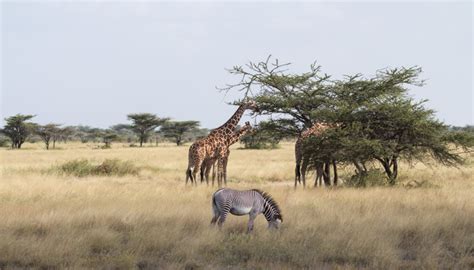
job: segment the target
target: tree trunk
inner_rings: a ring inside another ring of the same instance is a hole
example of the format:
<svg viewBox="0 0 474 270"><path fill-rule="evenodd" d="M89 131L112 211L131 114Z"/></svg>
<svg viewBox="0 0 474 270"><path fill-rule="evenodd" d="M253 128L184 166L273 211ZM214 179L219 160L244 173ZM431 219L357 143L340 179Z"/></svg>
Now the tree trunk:
<svg viewBox="0 0 474 270"><path fill-rule="evenodd" d="M366 170L365 164L357 160L354 160L353 163L357 170L359 174L366 174L367 172L367 168Z"/></svg>
<svg viewBox="0 0 474 270"><path fill-rule="evenodd" d="M46 149L47 150L49 150L49 141L47 141L46 143L45 141Z"/></svg>
<svg viewBox="0 0 474 270"><path fill-rule="evenodd" d="M396 179L398 175L398 162L397 157L392 157L391 159L387 158L381 159L383 158L377 158L382 165L388 178L389 183L390 185L394 185L396 181Z"/></svg>
<svg viewBox="0 0 474 270"><path fill-rule="evenodd" d="M326 186L330 186L331 184L330 177L331 179L330 174L330 164L329 162L325 162L324 167L323 179Z"/></svg>
<svg viewBox="0 0 474 270"><path fill-rule="evenodd" d="M336 160L332 160L333 169L334 173L334 178L333 180L334 186L337 186L338 182L338 180L337 165Z"/></svg>

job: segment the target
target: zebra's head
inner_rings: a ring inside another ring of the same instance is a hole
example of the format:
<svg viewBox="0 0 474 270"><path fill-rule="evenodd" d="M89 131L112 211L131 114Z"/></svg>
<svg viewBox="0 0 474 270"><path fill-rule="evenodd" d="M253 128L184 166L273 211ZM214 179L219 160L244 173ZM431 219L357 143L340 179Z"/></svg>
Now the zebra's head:
<svg viewBox="0 0 474 270"><path fill-rule="evenodd" d="M280 225L281 225L282 221L280 218L276 218L273 220L268 222L268 227L271 229L279 229Z"/></svg>
<svg viewBox="0 0 474 270"><path fill-rule="evenodd" d="M273 217L269 222L268 220L269 228L272 229L279 229L280 226L283 221L282 214L281 216L281 211L276 203L275 202L274 209Z"/></svg>

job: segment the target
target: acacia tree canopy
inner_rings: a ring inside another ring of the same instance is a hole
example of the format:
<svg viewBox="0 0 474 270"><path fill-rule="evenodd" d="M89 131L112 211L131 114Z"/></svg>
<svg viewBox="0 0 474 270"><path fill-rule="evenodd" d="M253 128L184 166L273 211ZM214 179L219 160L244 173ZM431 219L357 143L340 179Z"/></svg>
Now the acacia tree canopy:
<svg viewBox="0 0 474 270"><path fill-rule="evenodd" d="M174 139L177 145L177 146L181 145L183 140L183 136L187 133L192 131L198 128L199 124L199 121L169 121L162 125L160 131L165 137Z"/></svg>
<svg viewBox="0 0 474 270"><path fill-rule="evenodd" d="M6 124L3 129L2 133L9 137L12 143L12 148L21 148L22 144L25 142L28 137L32 132L34 128L34 124L27 121L34 117L34 115L26 115L18 114L10 117L5 118Z"/></svg>
<svg viewBox="0 0 474 270"><path fill-rule="evenodd" d="M242 91L256 101L261 114L270 116L269 124L275 136L285 137L289 134L297 135L317 122L337 123L339 127L325 132L324 136L310 138L304 145L305 154L310 160L310 165L316 166L320 162L338 161L353 164L362 173L366 170L365 163L374 161L380 163L385 172L390 183L394 184L398 174L398 159L426 161L428 157L447 165L459 164L462 160L461 156L451 149L451 145L467 147L472 141L472 137L465 134L448 135L450 131L447 126L435 119L433 110L425 108L425 101L416 102L408 96L408 87L423 86L424 82L418 78L422 70L418 67L379 70L373 77L366 78L360 74L345 76L339 80L333 80L329 75L322 73L321 66L311 65L309 71L298 74L288 72L289 64L279 64L277 60L271 63L268 57L265 62L250 63L244 67L237 66L229 70L231 74L238 75L241 79L238 83L229 85L222 89L226 91L235 90Z"/></svg>
<svg viewBox="0 0 474 270"><path fill-rule="evenodd" d="M131 114L127 115L128 120L132 120L132 124L130 126L131 130L138 136L140 143L140 147L142 147L143 143L147 140L151 133L154 129L168 121L168 118L160 118L153 114L147 113L138 113L136 114Z"/></svg>
<svg viewBox="0 0 474 270"><path fill-rule="evenodd" d="M51 124L41 125L35 125L34 133L40 137L43 141L45 144L46 149L49 150L50 141L61 132L60 126L59 124L49 123Z"/></svg>

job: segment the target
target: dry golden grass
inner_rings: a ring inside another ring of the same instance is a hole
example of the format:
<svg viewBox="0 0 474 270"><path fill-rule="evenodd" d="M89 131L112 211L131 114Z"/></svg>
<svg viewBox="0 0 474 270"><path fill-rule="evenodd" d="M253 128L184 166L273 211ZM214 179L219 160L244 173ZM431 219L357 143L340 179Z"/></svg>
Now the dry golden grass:
<svg viewBox="0 0 474 270"><path fill-rule="evenodd" d="M107 150L94 149L94 145L69 143L58 145L63 149L46 151L41 144L30 144L20 151L1 149L0 212L0 268L82 269L86 268L125 269L197 269L243 269L338 268L342 269L365 268L388 269L398 268L419 269L474 269L474 167L472 161L462 168L428 167L419 164L413 167L402 164L401 181L429 181L429 187L409 189L403 186L356 189L343 187L335 189L321 188L293 189L293 145L288 143L278 150L233 150L229 162L229 186L238 189L259 188L269 192L281 206L284 216L282 230L270 232L266 228L266 222L262 216L258 217L254 234L245 234L247 218L230 216L222 231L208 227L211 216L210 198L215 188L200 185L196 188L183 186L187 159L187 146L162 145L158 147L128 148L118 144ZM50 173L53 167L74 159L86 159L98 163L108 159L128 160L140 167L140 174L120 177L91 176L78 178Z"/></svg>

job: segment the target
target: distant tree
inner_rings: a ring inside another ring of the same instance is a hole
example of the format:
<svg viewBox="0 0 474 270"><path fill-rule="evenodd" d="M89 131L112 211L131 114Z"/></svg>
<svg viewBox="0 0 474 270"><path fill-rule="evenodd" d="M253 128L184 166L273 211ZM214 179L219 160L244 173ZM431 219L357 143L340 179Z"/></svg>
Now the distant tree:
<svg viewBox="0 0 474 270"><path fill-rule="evenodd" d="M140 113L136 114L130 114L126 117L133 122L130 126L131 130L138 136L141 148L143 144L147 140L153 130L165 123L169 119L165 118L160 118L153 114L147 113Z"/></svg>
<svg viewBox="0 0 474 270"><path fill-rule="evenodd" d="M174 139L177 145L178 146L182 144L183 138L185 134L194 130L198 128L200 122L196 121L171 121L169 122L164 123L160 130L160 133L165 137Z"/></svg>
<svg viewBox="0 0 474 270"><path fill-rule="evenodd" d="M124 141L130 143L135 140L137 138L135 134L131 129L131 126L127 124L118 124L111 127L109 128L117 133L117 140Z"/></svg>
<svg viewBox="0 0 474 270"><path fill-rule="evenodd" d="M40 137L42 139L45 144L46 149L49 150L49 147L51 139L58 135L60 131L60 126L59 124L49 123L51 124L43 125L36 125L34 131L34 133Z"/></svg>
<svg viewBox="0 0 474 270"><path fill-rule="evenodd" d="M115 131L111 129L107 129L101 133L102 140L105 145L104 148L110 148L113 141L117 139L119 136L116 131Z"/></svg>
<svg viewBox="0 0 474 270"><path fill-rule="evenodd" d="M2 133L9 137L12 143L10 147L20 149L22 145L28 137L32 132L34 128L34 124L30 122L26 122L34 117L34 115L26 115L19 114L6 118L5 117L6 124L2 130Z"/></svg>
<svg viewBox="0 0 474 270"><path fill-rule="evenodd" d="M59 133L59 140L61 140L65 143L73 136L75 131L74 127L71 126L67 126L62 128L61 129Z"/></svg>

